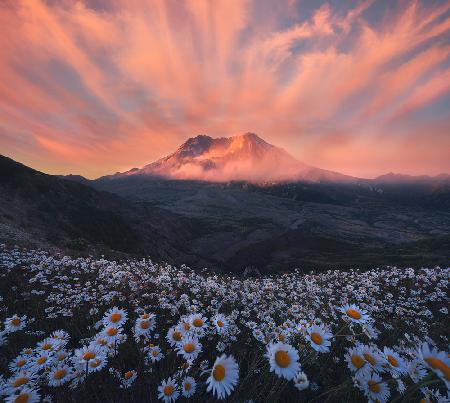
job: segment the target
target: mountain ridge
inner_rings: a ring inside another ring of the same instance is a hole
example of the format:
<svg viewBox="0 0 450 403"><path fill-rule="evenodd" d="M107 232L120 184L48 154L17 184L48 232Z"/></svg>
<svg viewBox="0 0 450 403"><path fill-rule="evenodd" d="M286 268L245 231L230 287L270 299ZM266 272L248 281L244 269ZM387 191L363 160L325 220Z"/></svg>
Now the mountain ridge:
<svg viewBox="0 0 450 403"><path fill-rule="evenodd" d="M106 252L113 251L120 253L140 253L151 252L155 259L162 259L172 262L182 257L188 261L189 256L182 251L182 246L190 236L190 220L156 207L137 206L116 194L96 189L89 184L79 183L80 176L73 175L68 179L46 174L26 166L0 154L0 241L23 242L38 246L50 244L63 249L83 250L87 252L102 251Z"/></svg>

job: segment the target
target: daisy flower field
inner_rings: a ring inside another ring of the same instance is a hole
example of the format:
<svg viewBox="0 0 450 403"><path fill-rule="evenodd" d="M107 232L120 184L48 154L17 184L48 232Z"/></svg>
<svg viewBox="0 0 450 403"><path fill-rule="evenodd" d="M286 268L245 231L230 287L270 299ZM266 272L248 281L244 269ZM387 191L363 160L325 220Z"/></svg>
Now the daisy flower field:
<svg viewBox="0 0 450 403"><path fill-rule="evenodd" d="M0 397L7 402L206 402L448 402L450 397L449 321L448 317L450 268L439 267L414 269L390 267L361 270L310 272L295 271L253 278L244 278L206 270L195 271L185 266L175 267L145 259L110 260L105 258L64 256L43 251L0 245Z"/></svg>

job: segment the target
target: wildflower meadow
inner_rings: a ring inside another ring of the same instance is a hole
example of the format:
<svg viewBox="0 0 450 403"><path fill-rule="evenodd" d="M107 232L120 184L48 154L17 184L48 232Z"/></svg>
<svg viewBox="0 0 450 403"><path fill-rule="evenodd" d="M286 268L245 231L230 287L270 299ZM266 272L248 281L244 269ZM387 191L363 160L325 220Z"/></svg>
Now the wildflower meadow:
<svg viewBox="0 0 450 403"><path fill-rule="evenodd" d="M371 270L340 270L306 273L299 270L254 278L243 278L205 270L199 271L155 263L148 259L126 259L114 261L103 258L72 258L43 251L0 246L0 395L7 402L27 403L38 402L212 402L216 401L249 402L448 402L450 386L449 327L448 312L449 268L375 268Z"/></svg>

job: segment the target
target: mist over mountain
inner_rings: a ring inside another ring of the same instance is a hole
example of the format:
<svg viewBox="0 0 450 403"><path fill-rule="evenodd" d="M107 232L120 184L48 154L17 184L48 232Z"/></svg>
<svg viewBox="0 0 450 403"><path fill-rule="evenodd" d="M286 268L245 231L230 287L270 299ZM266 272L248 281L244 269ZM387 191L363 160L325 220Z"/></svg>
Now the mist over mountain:
<svg viewBox="0 0 450 403"><path fill-rule="evenodd" d="M206 135L200 135L190 138L173 153L141 168L134 168L126 172L104 177L101 179L118 179L129 176L144 175L169 179L198 180L213 182L225 182L233 180L242 180L252 182L266 182L275 181L346 182L356 181L356 178L310 166L297 160L283 149L270 144L254 133L248 132L244 134L231 137L213 138Z"/></svg>

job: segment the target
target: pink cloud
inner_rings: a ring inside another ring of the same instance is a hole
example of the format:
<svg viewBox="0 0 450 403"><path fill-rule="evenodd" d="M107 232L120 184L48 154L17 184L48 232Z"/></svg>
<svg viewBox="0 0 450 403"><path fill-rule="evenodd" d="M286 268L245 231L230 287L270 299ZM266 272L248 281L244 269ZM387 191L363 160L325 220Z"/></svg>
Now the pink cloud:
<svg viewBox="0 0 450 403"><path fill-rule="evenodd" d="M187 137L203 132L216 136L252 131L309 163L355 175L373 175L390 170L408 172L450 170L449 162L436 162L431 150L440 155L443 139L449 131L448 119L442 116L443 102L448 104L450 51L448 44L450 29L449 4L420 1L395 3L379 19L372 16L373 1L356 2L345 9L319 3L307 14L302 1L271 2L261 1L196 0L183 2L155 0L100 2L49 2L42 0L21 0L7 3L0 8L0 125L0 147L51 172L75 171L92 177L144 164L172 151ZM427 139L427 161L417 162L415 148L423 146L424 138L410 118L420 111L422 134L428 126L435 129ZM385 139L380 152L372 153L380 138ZM21 142L22 133L35 141ZM403 158L407 142L410 156ZM6 136L5 130L16 134Z"/></svg>

